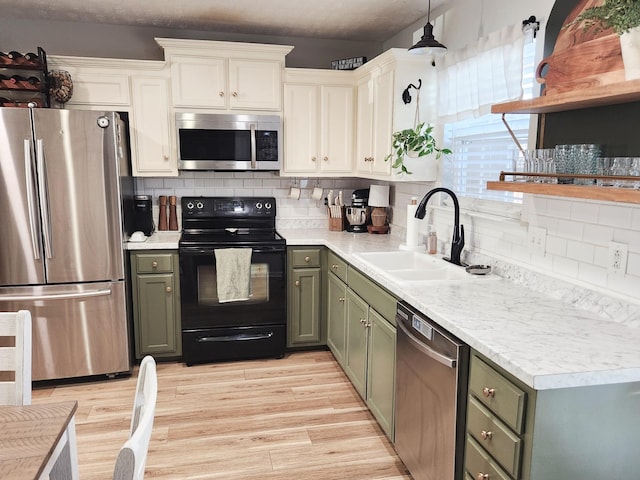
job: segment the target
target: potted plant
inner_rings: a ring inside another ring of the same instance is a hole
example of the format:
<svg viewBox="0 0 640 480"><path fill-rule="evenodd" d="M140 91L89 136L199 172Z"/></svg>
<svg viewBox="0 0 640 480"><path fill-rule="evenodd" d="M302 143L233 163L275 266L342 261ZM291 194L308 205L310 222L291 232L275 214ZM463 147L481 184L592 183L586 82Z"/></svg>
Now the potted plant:
<svg viewBox="0 0 640 480"><path fill-rule="evenodd" d="M387 161L394 157L392 168L400 168L402 173L411 174L405 164L405 156L414 157L421 157L435 153L435 159L439 159L444 154L448 154L452 153L450 149L437 147L436 141L432 134L434 127L423 122L417 124L414 128L401 130L393 133L392 138L392 152L384 158Z"/></svg>
<svg viewBox="0 0 640 480"><path fill-rule="evenodd" d="M640 0L605 0L602 4L585 9L571 22L565 28L582 23L584 30L592 30L597 33L604 30L611 29L620 37L621 48L626 80L640 78Z"/></svg>

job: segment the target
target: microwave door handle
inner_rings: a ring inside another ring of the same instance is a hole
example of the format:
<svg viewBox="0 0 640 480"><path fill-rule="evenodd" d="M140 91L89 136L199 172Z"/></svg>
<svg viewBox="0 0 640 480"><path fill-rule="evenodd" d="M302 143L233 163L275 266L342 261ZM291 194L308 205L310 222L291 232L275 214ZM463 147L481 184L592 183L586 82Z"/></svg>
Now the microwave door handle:
<svg viewBox="0 0 640 480"><path fill-rule="evenodd" d="M34 188L33 168L33 164L31 156L31 143L29 139L24 139L24 146L25 175L26 183L26 196L29 220L31 241L34 258L36 260L40 260L41 243L40 242L41 235L38 227L36 206L37 200Z"/></svg>
<svg viewBox="0 0 640 480"><path fill-rule="evenodd" d="M251 169L256 169L257 167L256 141L256 124L252 123L250 124L251 146Z"/></svg>
<svg viewBox="0 0 640 480"><path fill-rule="evenodd" d="M46 258L50 259L53 258L52 231L50 212L50 205L46 164L44 160L44 156L43 139L36 139L36 156L39 174L38 178L40 203L43 220L44 240Z"/></svg>

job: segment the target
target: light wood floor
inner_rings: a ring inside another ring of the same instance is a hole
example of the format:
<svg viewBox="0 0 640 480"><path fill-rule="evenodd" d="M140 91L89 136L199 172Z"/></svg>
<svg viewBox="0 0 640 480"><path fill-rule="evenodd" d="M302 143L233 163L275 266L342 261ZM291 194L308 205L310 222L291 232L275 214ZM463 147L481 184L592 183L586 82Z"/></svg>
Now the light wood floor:
<svg viewBox="0 0 640 480"><path fill-rule="evenodd" d="M330 353L325 351L292 353L281 359L211 364L188 367L181 363L158 363L159 395L145 478L255 480L407 479L411 478L386 437ZM120 447L127 438L135 384L135 372L131 378L37 389L33 393L33 403L74 399L79 402L76 420L80 479L85 480L111 478L114 461Z"/></svg>

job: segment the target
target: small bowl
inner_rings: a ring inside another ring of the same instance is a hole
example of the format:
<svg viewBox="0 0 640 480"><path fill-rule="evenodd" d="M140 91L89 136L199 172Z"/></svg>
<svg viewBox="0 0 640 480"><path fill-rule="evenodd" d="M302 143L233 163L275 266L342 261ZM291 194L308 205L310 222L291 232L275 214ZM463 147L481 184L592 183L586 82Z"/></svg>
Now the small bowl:
<svg viewBox="0 0 640 480"><path fill-rule="evenodd" d="M489 265L470 265L465 268L465 269L467 273L474 275L486 275L491 273L492 269L493 268Z"/></svg>

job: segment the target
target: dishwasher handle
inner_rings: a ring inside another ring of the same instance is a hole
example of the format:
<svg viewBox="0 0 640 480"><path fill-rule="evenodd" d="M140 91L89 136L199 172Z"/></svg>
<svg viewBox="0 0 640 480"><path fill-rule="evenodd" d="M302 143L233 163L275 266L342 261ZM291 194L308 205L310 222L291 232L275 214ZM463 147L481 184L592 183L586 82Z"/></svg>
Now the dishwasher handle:
<svg viewBox="0 0 640 480"><path fill-rule="evenodd" d="M409 331L402 321L398 321L397 325L400 329L408 338L415 348L440 363L450 368L457 368L457 359L453 359L437 352L426 345L418 338Z"/></svg>

